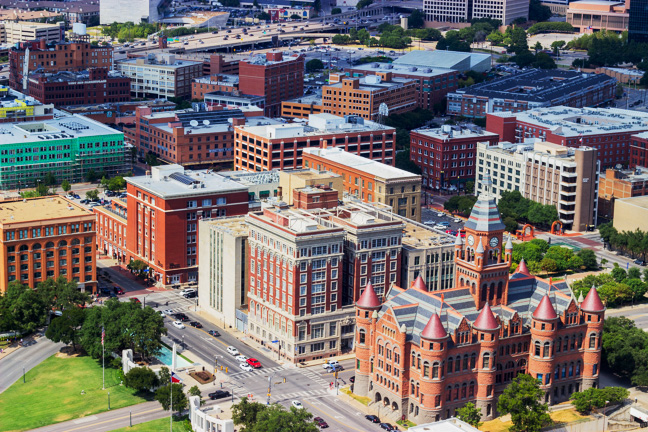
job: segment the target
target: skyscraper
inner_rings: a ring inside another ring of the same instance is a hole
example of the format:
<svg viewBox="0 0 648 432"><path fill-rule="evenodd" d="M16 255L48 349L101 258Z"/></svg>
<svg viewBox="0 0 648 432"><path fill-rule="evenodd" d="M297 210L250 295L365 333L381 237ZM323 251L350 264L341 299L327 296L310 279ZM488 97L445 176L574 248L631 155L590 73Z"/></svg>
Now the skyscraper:
<svg viewBox="0 0 648 432"><path fill-rule="evenodd" d="M626 4L629 3L629 12L628 38L630 41L643 42L648 42L648 0L626 0Z"/></svg>

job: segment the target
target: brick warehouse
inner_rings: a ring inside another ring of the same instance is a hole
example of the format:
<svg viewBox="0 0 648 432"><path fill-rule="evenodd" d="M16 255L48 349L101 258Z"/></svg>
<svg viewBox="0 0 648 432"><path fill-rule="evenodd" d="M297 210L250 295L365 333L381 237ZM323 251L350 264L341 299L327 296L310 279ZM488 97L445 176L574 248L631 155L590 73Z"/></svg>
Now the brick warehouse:
<svg viewBox="0 0 648 432"><path fill-rule="evenodd" d="M510 237L501 255L504 227L494 200L487 191L480 196L466 225L466 243L459 235L455 243L456 284L453 289L429 292L420 277L407 289L393 285L382 304L369 283L356 304L356 377L354 393L371 398L370 406L382 417L399 419L403 416L418 424L452 417L466 402L474 402L486 420L496 417L497 399L509 382L519 373L527 373L537 378L544 393L544 402L551 404L564 401L574 392L597 386L601 353L601 337L605 309L595 289L591 289L585 299L575 300L566 282L555 283L530 275L523 260L514 274L509 276L513 248Z"/></svg>

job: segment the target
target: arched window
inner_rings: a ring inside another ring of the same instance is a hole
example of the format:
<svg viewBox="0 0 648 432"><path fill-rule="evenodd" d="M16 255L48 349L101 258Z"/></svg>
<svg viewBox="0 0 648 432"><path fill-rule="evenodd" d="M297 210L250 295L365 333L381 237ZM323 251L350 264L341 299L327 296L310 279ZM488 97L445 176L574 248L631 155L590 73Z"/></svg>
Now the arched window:
<svg viewBox="0 0 648 432"><path fill-rule="evenodd" d="M455 372L459 372L461 369L461 357L459 356L458 355L455 361Z"/></svg>
<svg viewBox="0 0 648 432"><path fill-rule="evenodd" d="M459 398L459 385L457 384L454 389L455 391L454 400L458 400Z"/></svg>
<svg viewBox="0 0 648 432"><path fill-rule="evenodd" d="M50 241L51 242L47 242L45 246L45 248L52 248L54 247L54 243Z"/></svg>
<svg viewBox="0 0 648 432"><path fill-rule="evenodd" d="M67 241L63 240L59 241L58 245L59 247L63 247L67 246Z"/></svg>
<svg viewBox="0 0 648 432"><path fill-rule="evenodd" d="M32 246L32 250L39 250L41 249L41 245L40 243L36 243Z"/></svg>
<svg viewBox="0 0 648 432"><path fill-rule="evenodd" d="M557 341L556 348L556 352L561 352L562 339L560 336Z"/></svg>
<svg viewBox="0 0 648 432"><path fill-rule="evenodd" d="M414 395L415 393L415 384L413 380L411 380L411 395Z"/></svg>
<svg viewBox="0 0 648 432"><path fill-rule="evenodd" d="M19 247L19 251L21 252L26 251L30 248L26 245L22 245Z"/></svg>
<svg viewBox="0 0 648 432"><path fill-rule="evenodd" d="M573 376L574 368L574 364L572 361L569 365L569 377L572 377Z"/></svg>
<svg viewBox="0 0 648 432"><path fill-rule="evenodd" d="M550 356L550 344L549 342L545 342L543 350L543 357L545 357L545 358Z"/></svg>
<svg viewBox="0 0 648 432"><path fill-rule="evenodd" d="M482 286L481 295L481 301L486 301L487 299L487 292L488 286L487 284L483 284Z"/></svg>
<svg viewBox="0 0 648 432"><path fill-rule="evenodd" d="M447 371L448 375L450 373L452 373L453 369L453 359L451 356L448 360Z"/></svg>
<svg viewBox="0 0 648 432"><path fill-rule="evenodd" d="M463 356L463 370L468 370L469 360L469 358L467 354Z"/></svg>
<svg viewBox="0 0 648 432"><path fill-rule="evenodd" d="M483 360L482 365L483 363L483 369L489 369L490 367L490 355L489 353L485 353L483 356Z"/></svg>
<svg viewBox="0 0 648 432"><path fill-rule="evenodd" d="M596 348L596 334L593 333L590 335L589 348L592 349Z"/></svg>
<svg viewBox="0 0 648 432"><path fill-rule="evenodd" d="M451 401L452 397L452 387L450 386L447 387L447 392L446 399L447 401Z"/></svg>
<svg viewBox="0 0 648 432"><path fill-rule="evenodd" d="M413 403L410 403L409 413L413 413L414 409L414 407Z"/></svg>
<svg viewBox="0 0 648 432"><path fill-rule="evenodd" d="M463 383L461 387L461 397L462 399L466 398L467 394L467 384L465 383Z"/></svg>
<svg viewBox="0 0 648 432"><path fill-rule="evenodd" d="M80 244L80 240L76 238L71 241L71 245L76 245Z"/></svg>
<svg viewBox="0 0 648 432"><path fill-rule="evenodd" d="M430 367L428 362L426 360L424 363L423 372L423 376L428 377L429 375L429 369Z"/></svg>
<svg viewBox="0 0 648 432"><path fill-rule="evenodd" d="M434 379L438 379L439 375L439 365L438 363L434 363L432 369L432 378Z"/></svg>
<svg viewBox="0 0 648 432"><path fill-rule="evenodd" d="M581 366L581 361L579 360L576 364L576 369L575 374L576 376L580 376Z"/></svg>
<svg viewBox="0 0 648 432"><path fill-rule="evenodd" d="M555 380L559 379L560 375L560 366L556 366L554 374L554 378Z"/></svg>
<svg viewBox="0 0 648 432"><path fill-rule="evenodd" d="M540 343L541 342L537 341L535 343L535 356L537 356L539 357L541 353L541 348Z"/></svg>
<svg viewBox="0 0 648 432"><path fill-rule="evenodd" d="M497 293L497 297L500 298L502 297L503 282L501 280L498 284Z"/></svg>
<svg viewBox="0 0 648 432"><path fill-rule="evenodd" d="M474 353L473 352L471 356L470 367L472 369L474 369L476 365L476 354Z"/></svg>
<svg viewBox="0 0 648 432"><path fill-rule="evenodd" d="M366 334L364 329L361 329L359 332L359 343L361 344L365 344L365 342Z"/></svg>

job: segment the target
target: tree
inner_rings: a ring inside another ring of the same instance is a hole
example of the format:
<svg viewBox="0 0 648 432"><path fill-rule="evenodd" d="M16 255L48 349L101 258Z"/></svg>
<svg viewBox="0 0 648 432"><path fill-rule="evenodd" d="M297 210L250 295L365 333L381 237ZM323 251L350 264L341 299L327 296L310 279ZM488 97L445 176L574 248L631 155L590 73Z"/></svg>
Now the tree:
<svg viewBox="0 0 648 432"><path fill-rule="evenodd" d="M605 320L602 339L602 360L610 370L614 370L621 377L630 379L633 385L648 386L648 334L641 329L636 327L634 321L625 317L610 317Z"/></svg>
<svg viewBox="0 0 648 432"><path fill-rule="evenodd" d="M127 268L132 272L136 272L138 276L142 275L143 271L144 273L147 268L148 270L148 266L145 261L139 260L132 260L127 264Z"/></svg>
<svg viewBox="0 0 648 432"><path fill-rule="evenodd" d="M506 231L510 233L515 233L517 232L518 224L516 220L511 217L507 217L503 219L503 222L505 226Z"/></svg>
<svg viewBox="0 0 648 432"><path fill-rule="evenodd" d="M86 293L80 291L75 281L68 281L64 276L60 276L56 279L49 278L37 285L37 292L42 299L45 306L48 310L54 310L63 311L83 307L91 301L90 296Z"/></svg>
<svg viewBox="0 0 648 432"><path fill-rule="evenodd" d="M334 15L342 13L342 12L341 8L337 7L336 7L331 10L331 15Z"/></svg>
<svg viewBox="0 0 648 432"><path fill-rule="evenodd" d="M151 390L159 385L159 380L154 371L147 367L134 367L129 372L124 375L124 383L127 387L132 388L139 392L151 391Z"/></svg>
<svg viewBox="0 0 648 432"><path fill-rule="evenodd" d="M244 432L249 432L253 431L259 417L259 413L266 409L266 406L258 402L249 402L247 397L243 397L239 403L232 405L232 419L235 425L242 426L241 431Z"/></svg>
<svg viewBox="0 0 648 432"><path fill-rule="evenodd" d="M620 282L626 279L627 275L626 270L622 269L616 262L612 271L612 276L616 282Z"/></svg>
<svg viewBox="0 0 648 432"><path fill-rule="evenodd" d="M583 267L584 265L585 270L598 270L598 265L595 253L590 249L581 249L577 254L578 258L579 256L583 262Z"/></svg>
<svg viewBox="0 0 648 432"><path fill-rule="evenodd" d="M357 3L356 8L359 10L366 7L371 6L369 5L373 4L373 0L361 0Z"/></svg>
<svg viewBox="0 0 648 432"><path fill-rule="evenodd" d="M92 190L88 191L87 191L85 195L86 199L93 200L94 200L98 199L99 195L99 193L97 189Z"/></svg>
<svg viewBox="0 0 648 432"><path fill-rule="evenodd" d="M155 391L155 400L159 402L164 410L167 411L171 409L171 401L173 404L173 409L179 413L180 413L188 407L188 400L182 389L182 385L177 383L162 385Z"/></svg>
<svg viewBox="0 0 648 432"><path fill-rule="evenodd" d="M545 393L539 388L539 381L543 380L541 374L538 379L526 374L520 374L508 385L498 400L498 410L500 414L511 414L513 425L510 429L513 432L536 432L551 422L547 405L539 402Z"/></svg>
<svg viewBox="0 0 648 432"><path fill-rule="evenodd" d="M622 402L628 397L629 393L627 389L619 387L607 387L603 388L590 388L584 391L574 393L569 397L576 410L582 414L586 414L592 411L593 409L602 408L609 404L610 405L615 405Z"/></svg>
<svg viewBox="0 0 648 432"><path fill-rule="evenodd" d="M466 194L473 194L474 192L474 188L475 184L474 181L467 181L465 184L465 190Z"/></svg>
<svg viewBox="0 0 648 432"><path fill-rule="evenodd" d="M538 41L534 46L534 49L536 54L543 49L543 48L542 44Z"/></svg>
<svg viewBox="0 0 648 432"><path fill-rule="evenodd" d="M43 177L42 181L42 185L43 184L46 186L52 186L57 184L57 180L53 173L49 172Z"/></svg>
<svg viewBox="0 0 648 432"><path fill-rule="evenodd" d="M306 66L306 71L308 72L312 72L324 69L324 65L322 61L318 59L312 59L307 62L305 66Z"/></svg>
<svg viewBox="0 0 648 432"><path fill-rule="evenodd" d="M199 387L195 385L191 387L188 392L190 396L196 396L200 398L200 404L203 405L204 403L204 401L202 399L202 395L200 389L198 388Z"/></svg>
<svg viewBox="0 0 648 432"><path fill-rule="evenodd" d="M6 331L15 330L25 334L31 333L44 324L46 320L47 314L45 307L41 298L36 291L15 281L8 284L7 291L0 298L0 330Z"/></svg>
<svg viewBox="0 0 648 432"><path fill-rule="evenodd" d="M64 180L61 185L62 188L64 192L69 192L71 189L71 185L68 180Z"/></svg>
<svg viewBox="0 0 648 432"><path fill-rule="evenodd" d="M297 409L291 406L289 410L278 404L274 404L261 411L257 417L257 421L252 430L255 432L282 432L286 431L299 432L319 432L319 428L312 420L312 414L304 409Z"/></svg>
<svg viewBox="0 0 648 432"><path fill-rule="evenodd" d="M423 13L420 9L414 9L408 18L408 27L414 29L419 29L423 27L424 25L424 19L425 17Z"/></svg>
<svg viewBox="0 0 648 432"><path fill-rule="evenodd" d="M617 99L623 98L625 91L622 84L619 82L618 84L617 82L616 88L615 95Z"/></svg>
<svg viewBox="0 0 648 432"><path fill-rule="evenodd" d="M88 182L92 182L96 181L97 177L97 174L94 169L91 169L84 173L84 179Z"/></svg>
<svg viewBox="0 0 648 432"><path fill-rule="evenodd" d="M467 423L478 429L481 424L481 419L482 415L480 410L471 402L469 402L461 408L457 409L456 414L459 419Z"/></svg>
<svg viewBox="0 0 648 432"><path fill-rule="evenodd" d="M269 21L271 20L271 16L266 12L261 12L257 14L257 18L262 21Z"/></svg>
<svg viewBox="0 0 648 432"><path fill-rule="evenodd" d="M45 336L54 342L62 342L67 345L72 344L73 351L77 351L77 345L80 339L79 331L85 319L85 309L81 308L71 308L73 309L64 310L61 316L54 318L50 323L46 331Z"/></svg>

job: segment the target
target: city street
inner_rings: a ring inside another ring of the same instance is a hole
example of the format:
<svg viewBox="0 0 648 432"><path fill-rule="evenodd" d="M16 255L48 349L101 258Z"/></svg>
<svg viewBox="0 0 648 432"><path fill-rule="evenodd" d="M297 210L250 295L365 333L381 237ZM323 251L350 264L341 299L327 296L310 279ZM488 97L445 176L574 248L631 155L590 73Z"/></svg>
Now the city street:
<svg viewBox="0 0 648 432"><path fill-rule="evenodd" d="M55 343L44 337L37 337L32 345L22 347L0 359L0 369L3 373L0 373L0 394L17 381L22 379L23 371L28 374L31 369L59 351L66 344L60 343Z"/></svg>

